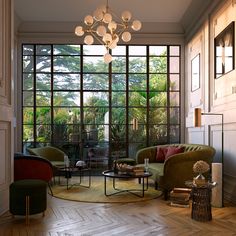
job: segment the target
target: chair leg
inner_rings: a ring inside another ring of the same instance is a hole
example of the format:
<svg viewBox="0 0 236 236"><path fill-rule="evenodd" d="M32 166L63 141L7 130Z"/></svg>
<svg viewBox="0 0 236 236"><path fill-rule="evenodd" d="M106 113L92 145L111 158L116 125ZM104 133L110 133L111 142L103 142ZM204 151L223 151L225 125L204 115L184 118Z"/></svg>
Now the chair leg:
<svg viewBox="0 0 236 236"><path fill-rule="evenodd" d="M159 182L155 181L155 190L158 190L158 183Z"/></svg>
<svg viewBox="0 0 236 236"><path fill-rule="evenodd" d="M48 181L48 186L50 190L51 195L53 196L53 193L49 182Z"/></svg>
<svg viewBox="0 0 236 236"><path fill-rule="evenodd" d="M30 211L29 206L30 208L30 197L28 196L26 196L26 225L29 225L29 215Z"/></svg>
<svg viewBox="0 0 236 236"><path fill-rule="evenodd" d="M165 201L168 200L169 194L168 190L164 189L166 190L163 190L164 194L164 199Z"/></svg>

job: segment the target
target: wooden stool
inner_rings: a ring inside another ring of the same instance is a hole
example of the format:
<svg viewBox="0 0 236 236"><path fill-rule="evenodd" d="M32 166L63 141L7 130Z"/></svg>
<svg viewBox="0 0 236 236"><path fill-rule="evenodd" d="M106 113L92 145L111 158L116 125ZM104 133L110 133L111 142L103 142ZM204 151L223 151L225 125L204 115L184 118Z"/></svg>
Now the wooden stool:
<svg viewBox="0 0 236 236"><path fill-rule="evenodd" d="M29 224L29 215L40 213L42 212L44 217L44 211L46 210L47 206L47 183L44 181L36 179L24 179L26 180L21 180L13 182L10 186L10 212L14 215L25 215L26 219L26 224Z"/></svg>

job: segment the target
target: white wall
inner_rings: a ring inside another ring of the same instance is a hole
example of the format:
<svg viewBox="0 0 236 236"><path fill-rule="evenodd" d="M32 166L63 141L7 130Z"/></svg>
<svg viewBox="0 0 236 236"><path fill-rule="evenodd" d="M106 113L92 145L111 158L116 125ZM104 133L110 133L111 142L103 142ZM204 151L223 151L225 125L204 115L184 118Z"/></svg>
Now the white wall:
<svg viewBox="0 0 236 236"><path fill-rule="evenodd" d="M224 114L224 188L225 198L234 201L236 194L236 147L235 143L236 137L236 93L234 93L232 87L236 85L236 71L235 69L217 79L214 79L214 38L221 32L233 21L236 21L236 1L227 0L219 7L210 13L209 17L197 32L186 45L185 52L186 59L185 63L186 67L185 71L186 77L186 87L185 89L187 98L185 103L186 109L186 134L187 142L208 144L214 146L217 152L214 161L217 162L221 162L222 158L222 135L221 116L219 115L204 116L202 128L193 128L193 114L194 108L198 107L202 108L202 112L209 113ZM195 91L191 91L191 60L200 52L201 63L200 61L200 88ZM235 46L235 57L236 55L236 44Z"/></svg>

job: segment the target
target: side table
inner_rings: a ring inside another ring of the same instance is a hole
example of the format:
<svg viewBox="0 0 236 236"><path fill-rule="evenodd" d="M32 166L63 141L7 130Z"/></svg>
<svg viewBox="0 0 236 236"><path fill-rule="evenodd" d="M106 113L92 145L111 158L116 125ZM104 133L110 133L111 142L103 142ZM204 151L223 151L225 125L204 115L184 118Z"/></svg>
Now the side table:
<svg viewBox="0 0 236 236"><path fill-rule="evenodd" d="M186 181L185 183L188 187L192 188L192 207L191 218L198 221L208 221L212 220L211 203L211 189L215 187L218 184L215 182L209 182L207 183L203 186L199 186L195 185L192 181Z"/></svg>

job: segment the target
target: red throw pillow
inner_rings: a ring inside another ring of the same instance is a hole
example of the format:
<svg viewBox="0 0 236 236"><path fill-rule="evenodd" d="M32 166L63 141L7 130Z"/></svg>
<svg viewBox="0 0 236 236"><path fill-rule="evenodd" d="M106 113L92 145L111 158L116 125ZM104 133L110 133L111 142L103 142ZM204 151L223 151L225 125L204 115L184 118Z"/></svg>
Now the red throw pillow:
<svg viewBox="0 0 236 236"><path fill-rule="evenodd" d="M164 163L166 156L168 148L169 147L157 147L156 160L156 161L160 163Z"/></svg>
<svg viewBox="0 0 236 236"><path fill-rule="evenodd" d="M168 147L168 148L165 158L165 162L167 160L172 156L176 154L183 153L184 151L184 147L175 147L172 146Z"/></svg>

